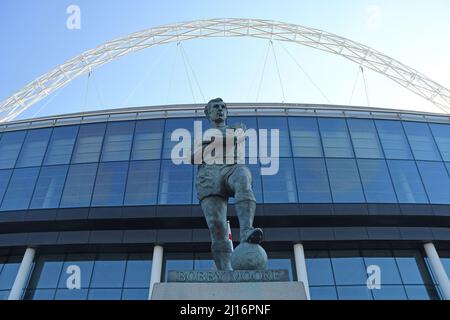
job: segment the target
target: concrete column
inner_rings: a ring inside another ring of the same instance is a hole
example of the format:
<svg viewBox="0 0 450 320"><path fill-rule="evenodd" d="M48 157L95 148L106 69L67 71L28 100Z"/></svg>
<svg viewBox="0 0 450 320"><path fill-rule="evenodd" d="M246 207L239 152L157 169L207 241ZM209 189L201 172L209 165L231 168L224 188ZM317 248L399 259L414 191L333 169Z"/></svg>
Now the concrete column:
<svg viewBox="0 0 450 320"><path fill-rule="evenodd" d="M155 245L153 251L152 267L151 274L150 284L149 297L149 301L151 298L154 284L157 283L161 282L161 278L163 259L163 247L160 245Z"/></svg>
<svg viewBox="0 0 450 320"><path fill-rule="evenodd" d="M424 244L424 248L432 268L444 297L445 300L450 300L450 283L447 275L441 260L433 243L429 242Z"/></svg>
<svg viewBox="0 0 450 320"><path fill-rule="evenodd" d="M307 299L310 300L309 284L308 281L307 274L306 263L303 245L300 243L296 243L298 244L294 244L294 253L296 270L298 281L304 282L303 283L305 288Z"/></svg>
<svg viewBox="0 0 450 320"><path fill-rule="evenodd" d="M23 290L25 289L26 283L29 277L31 270L35 254L35 249L31 248L27 248L24 255L14 282L13 286L9 295L8 300L22 300Z"/></svg>

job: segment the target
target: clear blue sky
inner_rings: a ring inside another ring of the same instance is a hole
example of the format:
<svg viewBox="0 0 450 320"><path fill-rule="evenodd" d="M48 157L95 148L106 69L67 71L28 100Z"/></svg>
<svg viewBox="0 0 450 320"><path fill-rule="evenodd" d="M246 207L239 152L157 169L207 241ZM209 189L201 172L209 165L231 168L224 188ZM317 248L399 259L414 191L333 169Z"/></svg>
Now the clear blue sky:
<svg viewBox="0 0 450 320"><path fill-rule="evenodd" d="M164 24L206 18L229 17L272 19L322 29L362 43L389 55L422 72L446 87L450 87L450 0L413 1L409 0L383 0L247 1L199 1L97 0L0 0L0 101L4 99L37 77L69 59L104 42L137 31ZM174 43L134 53L95 70L89 88L86 105L87 110L132 106L194 102L189 86L182 58ZM182 44L192 65L201 88L207 99L219 96L230 102L258 101L263 102L281 102L283 99L273 56L269 54L265 74L261 80L262 66L268 44L266 40L221 38L193 40ZM358 67L342 58L304 47L288 45L288 49L334 104L348 104L357 72ZM370 104L375 107L389 107L432 110L429 104L387 79L371 72L366 72ZM325 103L325 99L279 46L274 44L283 82L286 102ZM87 77L83 76L62 89L56 97L51 96L26 111L20 118L81 111L84 107ZM81 30L67 30L66 25L66 8L73 3L81 8ZM363 83L360 77L351 104L367 105ZM195 102L204 102L193 81ZM261 89L258 97L257 92L261 81Z"/></svg>

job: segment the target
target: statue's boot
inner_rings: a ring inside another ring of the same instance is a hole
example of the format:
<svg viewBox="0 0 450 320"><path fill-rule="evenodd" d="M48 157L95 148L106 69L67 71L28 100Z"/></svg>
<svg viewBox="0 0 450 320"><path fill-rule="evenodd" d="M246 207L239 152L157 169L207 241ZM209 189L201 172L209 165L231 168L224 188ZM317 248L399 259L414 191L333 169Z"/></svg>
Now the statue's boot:
<svg viewBox="0 0 450 320"><path fill-rule="evenodd" d="M242 230L241 229L240 236L241 242L245 242L259 244L263 241L263 233L262 229L258 228L252 228L254 227Z"/></svg>
<svg viewBox="0 0 450 320"><path fill-rule="evenodd" d="M256 206L256 202L251 200L243 200L235 203L235 207L237 215L239 220L240 230L240 241L243 242L254 243L258 244L262 242L263 238L263 233L262 229L253 227L253 223L255 212Z"/></svg>
<svg viewBox="0 0 450 320"><path fill-rule="evenodd" d="M220 240L216 241L212 241L211 250L214 261L218 270L228 271L232 271L231 262L232 246L232 242L228 240Z"/></svg>

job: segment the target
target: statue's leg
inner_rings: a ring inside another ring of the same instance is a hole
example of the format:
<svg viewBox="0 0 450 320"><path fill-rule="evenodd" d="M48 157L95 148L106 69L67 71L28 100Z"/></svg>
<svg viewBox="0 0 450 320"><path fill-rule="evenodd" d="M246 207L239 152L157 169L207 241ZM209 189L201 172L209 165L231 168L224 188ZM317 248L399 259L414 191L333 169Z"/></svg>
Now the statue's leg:
<svg viewBox="0 0 450 320"><path fill-rule="evenodd" d="M261 229L253 227L253 223L256 206L256 201L252 189L252 178L249 169L244 166L240 166L232 173L228 179L228 187L234 192L235 198L235 209L239 220L240 230L240 242L261 243L263 238L263 233Z"/></svg>
<svg viewBox="0 0 450 320"><path fill-rule="evenodd" d="M201 205L211 236L212 243L211 244L211 250L214 261L218 270L232 270L231 263L232 244L228 237L228 230L226 218L227 208L227 202L224 198L217 196L209 196L201 201Z"/></svg>

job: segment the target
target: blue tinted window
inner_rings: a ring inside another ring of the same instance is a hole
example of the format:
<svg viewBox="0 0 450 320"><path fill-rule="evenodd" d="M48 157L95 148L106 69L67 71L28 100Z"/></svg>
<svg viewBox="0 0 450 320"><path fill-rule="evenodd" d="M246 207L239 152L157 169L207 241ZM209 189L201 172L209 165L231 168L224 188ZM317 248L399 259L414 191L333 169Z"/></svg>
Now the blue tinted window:
<svg viewBox="0 0 450 320"><path fill-rule="evenodd" d="M334 202L363 202L365 201L355 160L351 159L327 159L326 161L329 175L331 190Z"/></svg>
<svg viewBox="0 0 450 320"><path fill-rule="evenodd" d="M440 259L448 275L450 275L450 251L439 250L439 253Z"/></svg>
<svg viewBox="0 0 450 320"><path fill-rule="evenodd" d="M84 125L80 126L80 128L72 159L72 163L77 163L98 162L102 146L103 139L106 127L105 122L100 124L92 124Z"/></svg>
<svg viewBox="0 0 450 320"><path fill-rule="evenodd" d="M337 288L339 300L372 300L372 297L370 292L367 286L338 286Z"/></svg>
<svg viewBox="0 0 450 320"><path fill-rule="evenodd" d="M379 120L375 120L375 122L386 158L391 159L412 159L412 156L409 145L404 132L402 125L399 121Z"/></svg>
<svg viewBox="0 0 450 320"><path fill-rule="evenodd" d="M146 289L125 289L123 290L121 299L124 300L148 300L149 294L149 290L148 288Z"/></svg>
<svg viewBox="0 0 450 320"><path fill-rule="evenodd" d="M36 266L33 274L33 278L29 287L33 288L42 289L52 289L57 287L59 278L61 273L63 264L64 256L56 255L44 255L39 258L36 264Z"/></svg>
<svg viewBox="0 0 450 320"><path fill-rule="evenodd" d="M273 175L262 175L263 186L264 200L265 203L292 203L297 202L297 192L295 179L295 175L293 169L292 159L284 158L279 158L279 170L277 174Z"/></svg>
<svg viewBox="0 0 450 320"><path fill-rule="evenodd" d="M68 168L67 164L62 166L58 166L42 167L39 176L34 193L31 203L30 207L31 209L50 208L58 208L63 189Z"/></svg>
<svg viewBox="0 0 450 320"><path fill-rule="evenodd" d="M171 135L175 130L180 129L184 129L188 130L191 134L191 139L190 144L192 144L194 139L193 135L194 121L196 119L167 119L164 132L164 136L163 159L171 159L171 152L174 146L178 144L182 140L176 141L171 141ZM204 120L203 131L209 128L206 120Z"/></svg>
<svg viewBox="0 0 450 320"><path fill-rule="evenodd" d="M8 185L12 172L11 168L10 170L0 170L0 205L2 200Z"/></svg>
<svg viewBox="0 0 450 320"><path fill-rule="evenodd" d="M149 287L150 282L151 266L152 265L151 256L147 254L131 254L128 258L126 269L125 278L123 288L145 288Z"/></svg>
<svg viewBox="0 0 450 320"><path fill-rule="evenodd" d="M421 255L418 251L406 250L394 250L394 254L400 273L402 280L403 284L424 284L425 282L419 267L420 263L424 265L423 259Z"/></svg>
<svg viewBox="0 0 450 320"><path fill-rule="evenodd" d="M428 199L424 189L423 184L414 161L400 160L387 160L390 172L394 186L398 199L399 203L428 203Z"/></svg>
<svg viewBox="0 0 450 320"><path fill-rule="evenodd" d="M63 289L67 289L67 280L71 283L71 277L74 273L71 266L75 266L79 267L81 274L81 289L73 290L69 290L76 292L80 291L89 287L95 259L95 254L68 254L65 259L59 279L58 288ZM85 297L86 293L80 292L77 294L70 295L70 294L62 291L61 295L68 296L72 299ZM58 292L57 295L58 298Z"/></svg>
<svg viewBox="0 0 450 320"><path fill-rule="evenodd" d="M55 298L53 299L58 300L85 300L87 299L88 291L87 289L58 289L56 292Z"/></svg>
<svg viewBox="0 0 450 320"><path fill-rule="evenodd" d="M405 290L403 286L394 286L390 285L382 284L380 289L376 289L372 290L373 295L375 300L407 300L407 298Z"/></svg>
<svg viewBox="0 0 450 320"><path fill-rule="evenodd" d="M358 251L331 251L331 258L335 279L337 285L366 285L367 277L366 268L362 257L360 257Z"/></svg>
<svg viewBox="0 0 450 320"><path fill-rule="evenodd" d="M44 165L49 165L66 164L70 163L71 158L73 149L78 131L79 127L77 126L66 126L54 128L47 150L46 155L44 161Z"/></svg>
<svg viewBox="0 0 450 320"><path fill-rule="evenodd" d="M450 161L450 125L444 124L429 124L430 127L434 137L436 143L440 151L441 155L445 162L446 161Z"/></svg>
<svg viewBox="0 0 450 320"><path fill-rule="evenodd" d="M318 159L310 158L298 158L294 160L297 183L298 194L300 202L331 202L331 196L325 163L324 159L316 158Z"/></svg>
<svg viewBox="0 0 450 320"><path fill-rule="evenodd" d="M334 286L325 286L321 287L311 287L309 288L311 300L337 300L337 296L336 289Z"/></svg>
<svg viewBox="0 0 450 320"><path fill-rule="evenodd" d="M450 204L450 179L446 169L443 163L439 162L432 162L418 161L417 163L419 170L421 176L425 186L426 191L429 197L431 203L435 203Z"/></svg>
<svg viewBox="0 0 450 320"><path fill-rule="evenodd" d="M174 165L171 160L164 160L162 163L162 167L160 176L159 197L158 204L190 204L192 200L193 169L194 166L190 165Z"/></svg>
<svg viewBox="0 0 450 320"><path fill-rule="evenodd" d="M7 190L2 203L1 210L18 210L27 209L29 205L36 181L39 173L39 169L38 166L33 168L15 169L13 173Z"/></svg>
<svg viewBox="0 0 450 320"><path fill-rule="evenodd" d="M383 155L375 126L373 120L355 119L348 119L347 121L350 132L356 157L361 158L383 158Z"/></svg>
<svg viewBox="0 0 450 320"><path fill-rule="evenodd" d="M157 200L158 186L159 174L160 160L155 161L139 161L131 162L130 164L127 183L127 187L125 197L125 205L146 205L156 204Z"/></svg>
<svg viewBox="0 0 450 320"><path fill-rule="evenodd" d="M317 119L313 118L291 117L289 120L289 125L292 144L293 152L294 157L323 157L322 147L320 135L318 127Z"/></svg>
<svg viewBox="0 0 450 320"><path fill-rule="evenodd" d="M194 270L216 270L215 264L211 256L211 254L207 253L195 253L194 266Z"/></svg>
<svg viewBox="0 0 450 320"><path fill-rule="evenodd" d="M353 153L349 135L347 128L346 121L343 119L319 118L319 123L323 145L326 157L354 157Z"/></svg>
<svg viewBox="0 0 450 320"><path fill-rule="evenodd" d="M306 265L309 285L314 286L330 285L334 285L334 281L333 272L330 259L327 251L306 251Z"/></svg>
<svg viewBox="0 0 450 320"><path fill-rule="evenodd" d="M267 153L270 154L271 148L271 140L272 134L271 129L279 129L279 157L291 157L291 150L289 136L287 121L286 117L258 117L258 125L259 129L267 129L267 149L268 147Z"/></svg>
<svg viewBox="0 0 450 320"><path fill-rule="evenodd" d="M123 285L126 263L126 256L121 254L101 254L95 262L94 267L91 283L91 288L121 288ZM119 292L119 297L116 299L120 299L120 289ZM93 290L90 290L89 296L90 295Z"/></svg>
<svg viewBox="0 0 450 320"><path fill-rule="evenodd" d="M104 144L103 143L102 161L124 161L129 160L135 124L135 122L113 122L108 124L106 132Z"/></svg>
<svg viewBox="0 0 450 320"><path fill-rule="evenodd" d="M0 290L9 290L11 289L13 285L18 272L21 260L21 257L11 257L8 261L3 263L3 268L1 268L0 277ZM2 263L0 263L1 267Z"/></svg>
<svg viewBox="0 0 450 320"><path fill-rule="evenodd" d="M393 203L398 202L394 191L385 160L374 160L358 159L358 166L367 202L376 203Z"/></svg>
<svg viewBox="0 0 450 320"><path fill-rule="evenodd" d="M123 204L123 201L127 176L128 166L128 162L119 162L115 163L100 163L98 170L94 191L92 201L92 206L118 206Z"/></svg>
<svg viewBox="0 0 450 320"><path fill-rule="evenodd" d="M121 289L90 289L89 292L88 296L88 300L120 300L121 298Z"/></svg>
<svg viewBox="0 0 450 320"><path fill-rule="evenodd" d="M364 259L366 266L374 265L379 267L381 272L381 281L382 287L385 285L389 285L402 284L402 282L397 264L390 250L364 250L363 253Z"/></svg>
<svg viewBox="0 0 450 320"><path fill-rule="evenodd" d="M52 129L40 129L36 130L29 130L24 142L17 162L15 167L23 167L40 166L44 157L49 139L52 131Z"/></svg>
<svg viewBox="0 0 450 320"><path fill-rule="evenodd" d="M15 164L21 148L23 142L27 131L18 131L16 132L7 132L2 135L0 142L0 169L13 168Z"/></svg>
<svg viewBox="0 0 450 320"><path fill-rule="evenodd" d="M144 121L137 121L136 125L135 134L132 153L131 160L145 160L160 159L161 155L161 150L163 139L164 124L164 120L148 120Z"/></svg>
<svg viewBox="0 0 450 320"><path fill-rule="evenodd" d="M425 286L421 285L406 285L404 287L406 291L408 299L411 300L429 300L431 299L434 300L439 298L436 296L435 289L432 287Z"/></svg>
<svg viewBox="0 0 450 320"><path fill-rule="evenodd" d="M86 207L90 205L92 192L93 190L95 178L97 170L97 164L83 164L79 165L72 165L70 166L61 202L61 207Z"/></svg>
<svg viewBox="0 0 450 320"><path fill-rule="evenodd" d="M413 153L416 160L441 160L439 153L430 130L427 123L403 122L404 127Z"/></svg>
<svg viewBox="0 0 450 320"><path fill-rule="evenodd" d="M37 290L32 290L28 291L26 298L28 301L28 299L33 300L52 300L54 299L55 291L54 289L39 289Z"/></svg>

